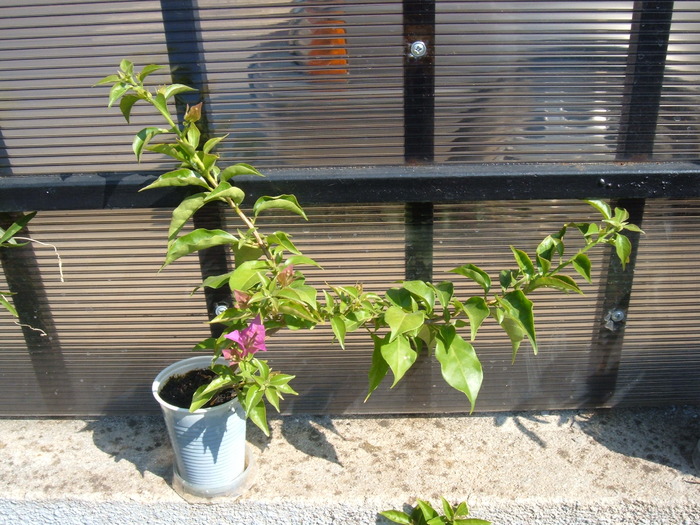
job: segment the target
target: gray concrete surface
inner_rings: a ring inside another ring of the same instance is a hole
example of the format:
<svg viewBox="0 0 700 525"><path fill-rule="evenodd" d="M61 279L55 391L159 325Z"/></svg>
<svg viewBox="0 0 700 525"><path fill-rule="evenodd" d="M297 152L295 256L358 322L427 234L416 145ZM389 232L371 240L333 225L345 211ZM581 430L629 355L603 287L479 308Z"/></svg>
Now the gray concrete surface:
<svg viewBox="0 0 700 525"><path fill-rule="evenodd" d="M488 414L469 416L415 417L285 417L273 420L271 439L252 429L248 435L256 460L256 473L248 490L239 499L195 504L184 501L170 486L171 453L160 417L109 417L94 419L0 419L0 523L5 524L236 524L265 525L386 524L377 511L402 507L417 497L437 501L441 494L454 501L467 500L475 517L491 520L494 524L583 525L655 524L700 525L700 478L690 459L700 434L700 407Z"/></svg>

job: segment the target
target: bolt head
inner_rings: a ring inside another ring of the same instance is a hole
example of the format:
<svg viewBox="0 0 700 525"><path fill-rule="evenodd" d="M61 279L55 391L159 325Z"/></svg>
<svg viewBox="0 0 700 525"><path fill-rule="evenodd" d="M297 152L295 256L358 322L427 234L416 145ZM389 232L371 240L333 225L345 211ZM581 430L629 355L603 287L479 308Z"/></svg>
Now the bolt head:
<svg viewBox="0 0 700 525"><path fill-rule="evenodd" d="M426 55L428 50L426 44L422 41L417 41L412 43L410 49L410 53L414 58L418 58L422 57Z"/></svg>

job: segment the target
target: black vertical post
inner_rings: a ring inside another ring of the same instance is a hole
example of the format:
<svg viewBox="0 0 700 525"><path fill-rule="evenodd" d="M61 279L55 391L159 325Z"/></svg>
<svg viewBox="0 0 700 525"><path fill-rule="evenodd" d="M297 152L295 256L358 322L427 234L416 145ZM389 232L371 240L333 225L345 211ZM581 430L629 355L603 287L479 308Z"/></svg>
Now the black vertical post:
<svg viewBox="0 0 700 525"><path fill-rule="evenodd" d="M645 1L635 1L632 21L617 153L617 159L621 161L647 161L652 158L673 10L673 1ZM639 244L639 233L625 232L631 242L632 250L629 263L623 269L616 255L611 254L605 278L601 286L597 318L598 325L594 331L590 358L587 396L591 406L603 406L615 392L633 283L634 271ZM645 199L620 199L612 204L629 210L631 223L641 225L645 206Z"/></svg>
<svg viewBox="0 0 700 525"><path fill-rule="evenodd" d="M161 0L161 8L173 82L189 85L198 89L197 93L186 93L176 96L176 105L179 118L183 116L187 106L192 106L205 99L208 93L204 54L195 18L196 4L195 0ZM225 246L217 246L198 252L202 277L224 274L230 270ZM224 223L223 208L219 203L212 203L199 210L193 217L194 228L221 229ZM228 307L232 304L231 293L226 286L219 289L204 288L207 311L210 317L215 316L217 307L224 305ZM206 102L203 106L202 116L198 124L202 137L202 141L206 141L210 136L207 113ZM211 333L215 337L221 334L222 329L221 325L211 325Z"/></svg>
<svg viewBox="0 0 700 525"><path fill-rule="evenodd" d="M434 53L435 37L435 0L403 0L404 34L404 156L407 164L416 164L434 162L434 133L435 57ZM432 280L433 239L433 204L426 202L406 203L405 212L406 236L405 256L406 262L405 274L407 279Z"/></svg>

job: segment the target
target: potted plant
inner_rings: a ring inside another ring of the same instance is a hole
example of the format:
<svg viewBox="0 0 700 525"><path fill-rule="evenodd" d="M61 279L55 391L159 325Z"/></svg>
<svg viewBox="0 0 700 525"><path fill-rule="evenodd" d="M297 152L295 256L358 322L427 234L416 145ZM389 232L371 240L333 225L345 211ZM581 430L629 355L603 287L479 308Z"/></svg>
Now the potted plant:
<svg viewBox="0 0 700 525"><path fill-rule="evenodd" d="M128 123L134 104L141 101L151 105L166 123L164 127L146 127L137 133L131 146L138 160L145 150L167 155L175 160L178 167L161 175L144 189L186 185L195 189L173 210L163 268L184 256L216 245L229 247L236 267L227 274L206 278L203 287L230 287L235 303L211 321L227 327L220 337L206 339L194 349L210 351L211 357L168 370L154 382L154 394L164 407L161 397L168 373L173 372L178 380L190 381L189 368L195 368L200 377L179 407L178 423L187 420L186 414L199 415L195 431L185 427L169 431L175 447L181 433L189 445L193 434L206 433L207 416L213 404L227 403L225 413L249 418L268 435L266 402L278 410L283 396L296 394L289 383L294 377L271 369L265 360L258 358L268 336L281 329L309 329L323 323L329 324L341 348L348 333L361 329L369 333L374 346L369 373L369 397L391 370L395 386L423 352L436 355L445 381L466 395L473 410L484 374L472 343L485 320L494 320L505 330L512 343L514 359L524 339L537 351L533 304L528 295L540 288L553 288L569 293L582 293L573 277L563 272L569 269L587 281L591 281L591 263L586 252L601 245L612 245L624 266L632 249L622 230L638 231L623 208L613 210L603 201L587 201L603 216L599 223L570 223L543 239L532 256L513 246L515 268L502 271L494 284L489 274L475 264L464 264L451 272L477 284L482 292L469 298L460 297L449 279L436 284L417 280L404 282L380 294L365 291L362 286L331 286L321 291L308 284L301 268L319 264L302 253L284 231L264 232L256 222L261 215L279 209L306 219L306 214L293 194L260 197L247 212L243 207L245 192L233 182L237 177L262 176L254 167L242 163L220 168L215 148L226 136L204 139L198 126L202 103L189 107L178 124L167 107L172 98L193 88L178 83L151 90L143 82L161 66L149 65L137 73L132 62L123 59L118 72L101 80L97 85L110 84L109 107L117 103ZM235 232L199 229L182 234L183 228L199 208L213 201L224 203L242 224ZM192 470L213 469L224 457L219 447L196 442L197 455L209 455L207 466ZM213 488L221 492L241 474L242 440L237 441L236 468L224 468L229 480ZM565 255L564 239L569 230L580 233L582 241L573 255ZM190 451L176 452L176 473L190 486L200 486L179 463ZM218 437L221 430L208 432Z"/></svg>

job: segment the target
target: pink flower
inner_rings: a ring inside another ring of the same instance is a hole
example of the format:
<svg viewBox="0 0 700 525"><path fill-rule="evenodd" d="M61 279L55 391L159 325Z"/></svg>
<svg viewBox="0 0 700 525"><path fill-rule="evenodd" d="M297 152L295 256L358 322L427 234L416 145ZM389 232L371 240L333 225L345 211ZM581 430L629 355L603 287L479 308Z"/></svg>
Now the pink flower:
<svg viewBox="0 0 700 525"><path fill-rule="evenodd" d="M261 320L259 314L248 326L242 330L235 330L224 337L236 343L238 347L238 353L231 349L224 349L222 352L223 357L229 360L244 358L246 355L253 354L259 351L266 351L265 338L265 328Z"/></svg>

